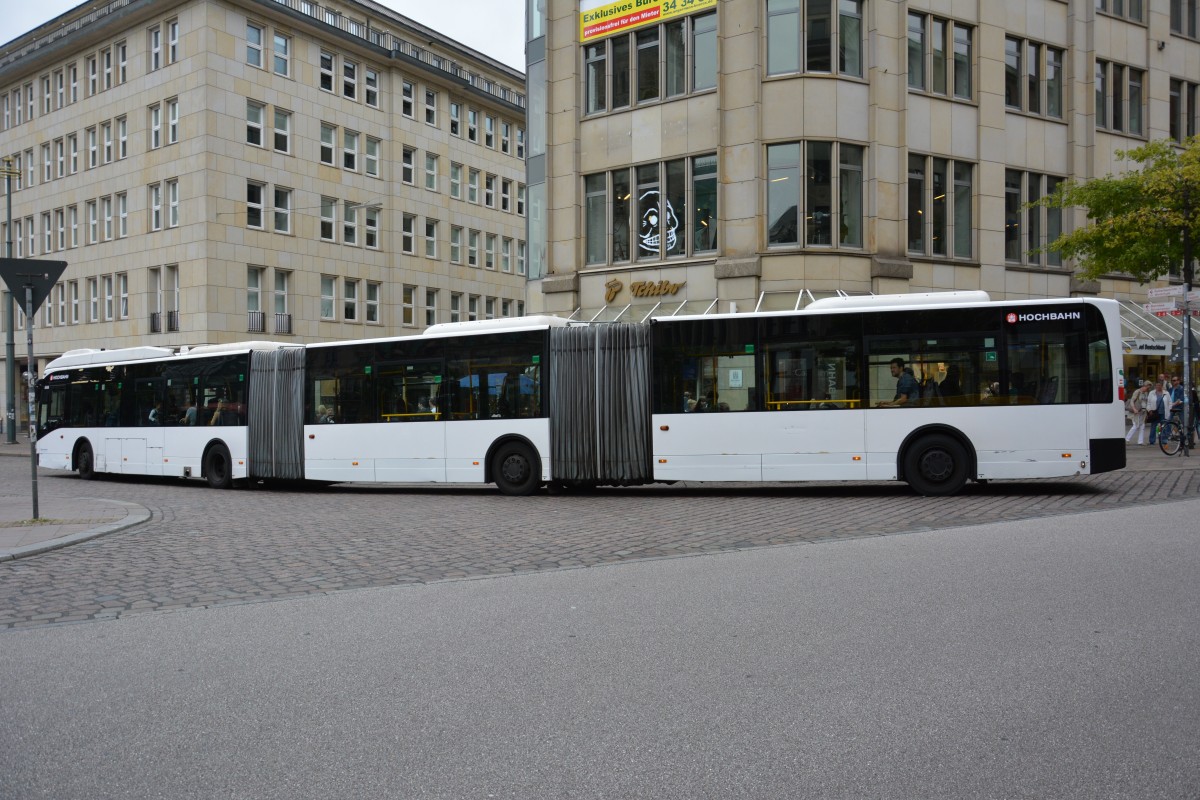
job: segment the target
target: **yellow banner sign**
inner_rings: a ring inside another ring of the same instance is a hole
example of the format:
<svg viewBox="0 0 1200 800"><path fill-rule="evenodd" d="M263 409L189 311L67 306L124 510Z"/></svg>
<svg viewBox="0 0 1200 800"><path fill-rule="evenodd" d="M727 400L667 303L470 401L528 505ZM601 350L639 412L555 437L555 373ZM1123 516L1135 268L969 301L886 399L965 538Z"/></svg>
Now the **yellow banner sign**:
<svg viewBox="0 0 1200 800"><path fill-rule="evenodd" d="M580 41L583 43L615 34L717 6L717 0L618 0L612 3L601 0L580 0Z"/></svg>

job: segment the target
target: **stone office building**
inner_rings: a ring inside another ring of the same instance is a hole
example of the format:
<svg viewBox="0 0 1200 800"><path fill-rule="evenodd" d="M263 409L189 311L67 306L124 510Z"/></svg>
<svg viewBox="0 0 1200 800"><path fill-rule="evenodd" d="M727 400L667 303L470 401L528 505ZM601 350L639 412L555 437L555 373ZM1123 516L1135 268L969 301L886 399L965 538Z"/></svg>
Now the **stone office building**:
<svg viewBox="0 0 1200 800"><path fill-rule="evenodd" d="M289 0L92 0L6 44L0 52L0 154L12 160L12 235L14 256L66 260L69 266L36 320L35 351L40 362L76 347L175 346L267 338L301 342L416 333L431 323L525 314L525 103L523 74L373 2Z"/></svg>
<svg viewBox="0 0 1200 800"><path fill-rule="evenodd" d="M1181 141L1196 132L1200 53L1197 0L721 0L614 2L607 0L529 0L530 308L590 319L639 319L649 314L794 308L821 294L983 289L998 299L1098 295L1122 299L1133 323L1125 335L1168 337L1172 328L1140 313L1147 289L1119 274L1084 283L1044 245L1065 229L1085 223L1081 212L1026 207L1068 178L1086 179L1122 170L1115 152L1166 137Z"/></svg>

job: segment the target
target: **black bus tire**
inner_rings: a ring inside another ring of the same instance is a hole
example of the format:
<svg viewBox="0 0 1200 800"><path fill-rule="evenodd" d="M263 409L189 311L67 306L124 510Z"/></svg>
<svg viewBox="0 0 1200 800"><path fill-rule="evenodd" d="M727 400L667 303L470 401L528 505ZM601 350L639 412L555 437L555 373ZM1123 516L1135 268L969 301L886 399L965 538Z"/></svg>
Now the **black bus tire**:
<svg viewBox="0 0 1200 800"><path fill-rule="evenodd" d="M215 489L228 489L233 486L232 469L232 461L227 447L221 443L210 448L204 458L204 474L209 486Z"/></svg>
<svg viewBox="0 0 1200 800"><path fill-rule="evenodd" d="M540 484L540 466L538 458L528 445L518 442L509 442L502 445L495 453L492 463L492 478L502 494L513 496L525 496L533 493Z"/></svg>
<svg viewBox="0 0 1200 800"><path fill-rule="evenodd" d="M94 456L91 445L87 440L80 444L76 458L76 467L79 477L84 480L94 480L97 476L94 465Z"/></svg>
<svg viewBox="0 0 1200 800"><path fill-rule="evenodd" d="M946 496L955 494L961 490L968 480L968 453L961 443L953 437L943 434L931 434L918 439L909 446L904 455L904 478L916 493L926 496Z"/></svg>

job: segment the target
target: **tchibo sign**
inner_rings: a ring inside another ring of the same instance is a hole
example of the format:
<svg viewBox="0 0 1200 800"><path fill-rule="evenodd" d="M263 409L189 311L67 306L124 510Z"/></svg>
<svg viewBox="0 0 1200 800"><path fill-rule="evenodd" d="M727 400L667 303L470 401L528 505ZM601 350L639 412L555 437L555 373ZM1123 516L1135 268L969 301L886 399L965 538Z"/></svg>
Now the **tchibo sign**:
<svg viewBox="0 0 1200 800"><path fill-rule="evenodd" d="M1132 355L1156 355L1167 356L1171 354L1174 345L1169 341L1140 339L1125 340L1123 349L1125 354Z"/></svg>

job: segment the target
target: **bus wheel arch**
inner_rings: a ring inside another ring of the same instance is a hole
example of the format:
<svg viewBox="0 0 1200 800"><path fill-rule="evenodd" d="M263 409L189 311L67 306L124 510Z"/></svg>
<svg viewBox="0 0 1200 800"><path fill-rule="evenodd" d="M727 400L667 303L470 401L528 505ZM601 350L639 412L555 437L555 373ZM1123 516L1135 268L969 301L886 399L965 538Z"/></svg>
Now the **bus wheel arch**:
<svg viewBox="0 0 1200 800"><path fill-rule="evenodd" d="M94 451L90 442L87 438L81 438L75 445L72 457L72 466L77 471L80 478L84 480L94 480L97 476L95 469Z"/></svg>
<svg viewBox="0 0 1200 800"><path fill-rule="evenodd" d="M210 487L220 489L232 488L233 484L233 462L228 448L224 442L218 439L209 442L206 446L201 459L202 475L207 481Z"/></svg>
<svg viewBox="0 0 1200 800"><path fill-rule="evenodd" d="M947 425L933 425L920 428L910 433L899 450L897 456L898 478L905 481L918 493L927 496L946 496L958 493L972 476L977 474L977 457L971 441L960 431Z"/></svg>
<svg viewBox="0 0 1200 800"><path fill-rule="evenodd" d="M536 447L527 438L520 436L506 436L495 441L489 449L485 461L485 481L494 483L503 494L517 496L532 494L541 484L541 461Z"/></svg>

